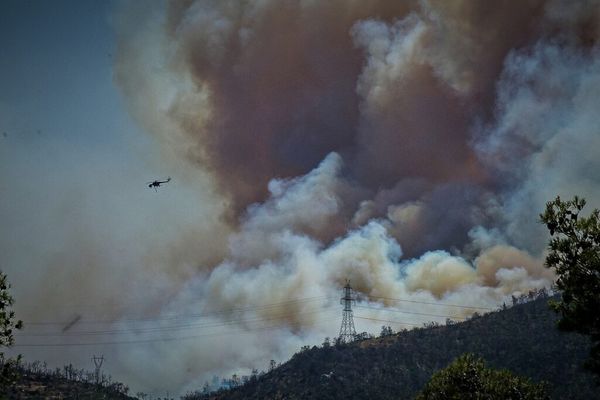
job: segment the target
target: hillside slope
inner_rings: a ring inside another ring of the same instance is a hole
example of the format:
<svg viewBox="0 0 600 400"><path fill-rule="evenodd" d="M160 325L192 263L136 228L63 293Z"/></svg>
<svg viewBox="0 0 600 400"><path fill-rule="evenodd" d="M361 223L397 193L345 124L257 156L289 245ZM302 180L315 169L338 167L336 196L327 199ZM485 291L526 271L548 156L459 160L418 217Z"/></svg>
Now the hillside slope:
<svg viewBox="0 0 600 400"><path fill-rule="evenodd" d="M102 384L93 383L93 374L87 371L75 369L71 366L66 366L62 369L53 370L40 367L42 363L37 362L30 364L20 365L17 383L7 387L0 387L0 399L68 399L91 400L96 399L125 400L136 399L127 395L129 389L123 383L104 380Z"/></svg>
<svg viewBox="0 0 600 400"><path fill-rule="evenodd" d="M313 348L294 355L291 360L274 370L240 387L206 396L193 396L199 399L231 400L242 399L410 399L422 388L434 371L444 368L458 355L469 352L482 356L492 368L505 368L538 381L547 381L553 399L600 399L600 387L595 385L593 376L581 368L590 347L587 338L578 335L559 332L556 328L557 317L547 306L548 299L543 298L452 325L417 329L382 338L371 339L347 345Z"/></svg>

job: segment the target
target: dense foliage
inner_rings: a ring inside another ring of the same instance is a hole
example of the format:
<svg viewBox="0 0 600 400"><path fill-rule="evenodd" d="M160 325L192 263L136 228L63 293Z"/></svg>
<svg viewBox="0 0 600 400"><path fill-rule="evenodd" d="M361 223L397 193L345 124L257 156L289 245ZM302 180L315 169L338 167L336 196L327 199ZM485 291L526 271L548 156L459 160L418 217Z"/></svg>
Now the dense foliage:
<svg viewBox="0 0 600 400"><path fill-rule="evenodd" d="M492 368L503 368L538 382L547 381L550 397L558 399L599 399L600 395L591 375L580 366L589 350L590 343L587 337L573 333L562 332L556 329L557 316L548 308L548 299L542 296L536 300L474 318L462 323L416 329L369 340L306 349L294 355L291 360L270 372L251 379L245 384L233 389L205 395L198 393L188 399L366 399L413 399L435 372L445 367L457 357L465 353L471 353L484 358Z"/></svg>
<svg viewBox="0 0 600 400"><path fill-rule="evenodd" d="M549 244L549 253L546 259L546 265L556 271L558 277L556 284L562 295L561 302L553 302L553 308L562 316L558 326L564 330L577 332L590 336L593 345L590 352L590 357L586 363L588 368L600 376L600 211L596 209L587 217L579 215L585 204L585 200L576 197L569 201L563 201L558 197L553 201L548 203L545 211L541 216L542 222L546 224L552 237Z"/></svg>
<svg viewBox="0 0 600 400"><path fill-rule="evenodd" d="M487 368L483 359L467 353L459 357L447 367L435 373L415 400L477 400L481 399L496 400L512 399L517 400L545 400L549 398L545 391L544 385L532 383L529 379L518 376L507 370L499 370Z"/></svg>
<svg viewBox="0 0 600 400"><path fill-rule="evenodd" d="M13 359L5 358L2 348L10 346L14 344L14 338L13 334L15 330L21 329L22 325L22 321L15 319L15 313L12 309L14 300L9 291L10 286L4 273L0 270L0 390L13 384L17 378L15 366L19 363L20 357Z"/></svg>

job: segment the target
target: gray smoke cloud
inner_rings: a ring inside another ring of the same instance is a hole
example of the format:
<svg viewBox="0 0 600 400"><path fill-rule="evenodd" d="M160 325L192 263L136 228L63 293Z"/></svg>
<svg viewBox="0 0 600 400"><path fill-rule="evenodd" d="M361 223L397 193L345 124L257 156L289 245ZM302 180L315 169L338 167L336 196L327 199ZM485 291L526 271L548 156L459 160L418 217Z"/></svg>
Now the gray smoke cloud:
<svg viewBox="0 0 600 400"><path fill-rule="evenodd" d="M230 236L228 257L207 275L201 274L191 279L178 295L162 310L164 317L183 314L200 316L187 318L186 323L198 327L197 331L210 336L188 343L156 347L152 352L134 347L121 350L118 358L132 369L142 356L147 366L135 377L145 386L165 379L164 362L153 366L152 359L172 360L174 366L188 366L188 372L176 371L168 376L180 388L197 386L213 374L249 373L252 368L265 367L268 358L285 359L302 345L320 343L325 336L336 336L339 323L339 290L348 278L362 298L356 316L359 329L377 333L382 320L396 320L395 329L408 328L433 320L444 324L446 316L459 321L472 313L474 309L455 308L455 304L492 308L516 294L546 287L552 282L553 274L542 266L541 260L505 243L486 247L472 262L443 250L429 251L414 259L404 258L401 246L389 233L389 221L376 219L348 232L327 245L304 233L304 223L312 221L314 230L338 214L342 200L335 192L345 178L340 175L342 158L333 152L307 175L287 180L272 180L269 185L271 195L266 201L249 208L236 233ZM390 315L386 307L398 307L397 298L417 303L402 303L402 312L430 315L418 317ZM145 335L133 332L131 336L141 341Z"/></svg>
<svg viewBox="0 0 600 400"><path fill-rule="evenodd" d="M474 310L431 303L497 307L514 295L551 285L555 276L542 266L547 235L537 219L547 200L581 194L595 207L600 201L599 129L595 121L600 79L598 42L599 2L533 1L369 1L196 1L171 3L124 3L115 13L118 46L114 73L131 113L160 145L164 162L176 169L197 200L193 218L171 212L178 224L161 220L166 229L154 235L147 233L115 253L112 240L90 236L85 226L65 243L63 252L40 262L50 281L56 276L71 276L77 265L86 264L80 288L64 287L64 296L102 298L113 306L88 313L64 335L86 329L85 320L105 318L120 340L141 341L161 335L188 339L103 347L116 362L113 374L145 390L182 390L197 388L214 374L223 376L266 368L269 359L284 360L302 345L320 343L325 336L335 336L339 327L339 290L348 278L361 297L357 315L357 329L377 333L384 320L395 320L394 329L450 318L462 319ZM50 301L47 308L24 304L24 318L38 319L40 312L67 323L75 318ZM57 360L79 357L72 348L59 355L40 348L27 354ZM102 280L105 290L94 296L94 280ZM389 313L399 307L403 311L444 317ZM129 320L141 316L153 318L148 324ZM412 300L400 304L389 299Z"/></svg>

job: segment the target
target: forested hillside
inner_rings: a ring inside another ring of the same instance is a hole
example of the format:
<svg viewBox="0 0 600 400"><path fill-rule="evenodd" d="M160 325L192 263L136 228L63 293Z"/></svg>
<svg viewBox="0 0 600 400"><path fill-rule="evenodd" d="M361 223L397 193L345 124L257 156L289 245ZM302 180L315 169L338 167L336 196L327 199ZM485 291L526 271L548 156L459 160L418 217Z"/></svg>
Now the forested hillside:
<svg viewBox="0 0 600 400"><path fill-rule="evenodd" d="M82 400L105 399L119 400L136 399L128 396L129 388L123 383L115 382L109 377L102 374L97 380L93 372L75 368L71 364L62 368L48 369L45 363L36 362L20 364L15 372L17 377L16 382L5 387L0 386L0 399L78 399Z"/></svg>
<svg viewBox="0 0 600 400"><path fill-rule="evenodd" d="M600 387L594 383L594 377L581 367L589 352L589 340L581 335L560 332L556 328L557 317L548 307L546 297L534 301L473 318L465 322L417 329L348 344L326 345L304 349L292 357L289 361L267 373L251 377L245 385L208 394L196 393L186 395L187 399L235 400L242 399L412 399L425 384L434 372L445 367L459 355L469 352L484 358L490 367L508 369L517 374L531 378L534 382L547 381L549 393L556 399L600 399ZM127 386L103 378L102 384L95 384L93 374L67 366L61 370L47 370L40 362L21 366L19 381L3 393L3 398L70 398L91 399L100 398L127 399Z"/></svg>
<svg viewBox="0 0 600 400"><path fill-rule="evenodd" d="M559 332L556 328L557 316L547 307L548 298L541 298L534 301L473 318L466 322L407 331L389 336L342 345L314 347L295 354L290 361L260 377L251 379L247 384L230 390L207 395L195 394L187 398L224 400L247 399L409 399L414 397L436 370L446 367L454 358L469 351L483 357L491 368L505 368L536 381L546 381L552 397L558 399L600 399L600 388L594 385L594 377L581 367L589 351L589 340L581 335Z"/></svg>

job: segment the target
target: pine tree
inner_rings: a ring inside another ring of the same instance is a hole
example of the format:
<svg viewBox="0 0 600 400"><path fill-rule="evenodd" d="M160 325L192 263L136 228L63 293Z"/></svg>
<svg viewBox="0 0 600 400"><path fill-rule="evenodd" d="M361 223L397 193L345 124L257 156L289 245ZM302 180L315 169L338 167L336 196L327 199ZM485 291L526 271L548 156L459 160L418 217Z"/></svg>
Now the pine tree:
<svg viewBox="0 0 600 400"><path fill-rule="evenodd" d="M552 308L560 314L559 328L566 331L574 331L590 336L592 343L590 357L585 365L592 371L600 377L600 216L600 212L595 208L587 218L579 215L586 203L585 200L577 197L569 201L562 201L558 196L554 201L547 203L545 212L539 216L550 232L549 252L546 261L546 267L555 269L557 276L556 286L561 292L561 301L551 302Z"/></svg>
<svg viewBox="0 0 600 400"><path fill-rule="evenodd" d="M1 349L5 347L9 347L14 344L13 331L22 328L22 321L15 319L15 313L12 309L14 300L9 291L10 286L4 273L0 270L0 389L4 390L16 380L16 371L15 366L20 361L21 356L11 359L5 357Z"/></svg>
<svg viewBox="0 0 600 400"><path fill-rule="evenodd" d="M486 367L483 359L477 358L471 354L463 354L454 361L446 368L436 372L416 398L418 400L474 400L478 399L499 400L511 399L532 400L545 400L549 399L543 384L534 384L529 379L518 376L507 370L497 370Z"/></svg>

